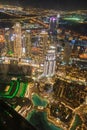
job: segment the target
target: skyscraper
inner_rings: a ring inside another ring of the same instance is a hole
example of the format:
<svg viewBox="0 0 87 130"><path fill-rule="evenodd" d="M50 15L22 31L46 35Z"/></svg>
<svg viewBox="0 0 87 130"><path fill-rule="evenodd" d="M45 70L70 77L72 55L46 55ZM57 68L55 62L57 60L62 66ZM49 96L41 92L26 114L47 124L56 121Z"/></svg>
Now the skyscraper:
<svg viewBox="0 0 87 130"><path fill-rule="evenodd" d="M22 54L22 48L21 35L21 24L20 23L16 23L14 27L15 36L14 47L14 56L20 58L21 58Z"/></svg>
<svg viewBox="0 0 87 130"><path fill-rule="evenodd" d="M39 51L40 59L42 59L43 60L49 47L48 38L48 33L44 31L43 30L40 34L40 39L39 43L40 53Z"/></svg>
<svg viewBox="0 0 87 130"><path fill-rule="evenodd" d="M6 31L5 32L5 43L7 48L7 52L9 55L10 52L14 52L14 41L12 37L14 36L12 36L13 34L12 30L8 30Z"/></svg>
<svg viewBox="0 0 87 130"><path fill-rule="evenodd" d="M69 64L69 62L71 54L72 49L69 42L68 41L65 45L64 49L64 53L63 60L65 63L65 64Z"/></svg>
<svg viewBox="0 0 87 130"><path fill-rule="evenodd" d="M54 46L50 46L50 49L48 50L44 64L44 76L49 76L49 77L54 75L55 74L56 62L56 51Z"/></svg>
<svg viewBox="0 0 87 130"><path fill-rule="evenodd" d="M31 36L30 32L25 31L22 37L22 51L25 57L30 57L31 55Z"/></svg>
<svg viewBox="0 0 87 130"><path fill-rule="evenodd" d="M52 44L55 44L57 37L57 24L58 24L57 20L58 22L57 17L51 17L50 20L49 29L49 33L50 39Z"/></svg>
<svg viewBox="0 0 87 130"><path fill-rule="evenodd" d="M85 98L85 104L87 104L87 95Z"/></svg>
<svg viewBox="0 0 87 130"><path fill-rule="evenodd" d="M51 17L50 19L50 23L49 26L51 27L49 27L51 31L55 31L57 27L57 18L55 17Z"/></svg>

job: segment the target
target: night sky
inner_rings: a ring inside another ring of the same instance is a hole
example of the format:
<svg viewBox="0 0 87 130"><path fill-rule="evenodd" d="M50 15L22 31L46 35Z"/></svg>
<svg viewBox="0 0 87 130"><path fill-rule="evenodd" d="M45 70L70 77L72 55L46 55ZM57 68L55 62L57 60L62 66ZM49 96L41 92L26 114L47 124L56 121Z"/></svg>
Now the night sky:
<svg viewBox="0 0 87 130"><path fill-rule="evenodd" d="M52 9L67 10L74 10L83 9L87 9L87 0L0 0L0 3L8 4L8 3L16 5L20 5L24 7L32 7L47 8Z"/></svg>

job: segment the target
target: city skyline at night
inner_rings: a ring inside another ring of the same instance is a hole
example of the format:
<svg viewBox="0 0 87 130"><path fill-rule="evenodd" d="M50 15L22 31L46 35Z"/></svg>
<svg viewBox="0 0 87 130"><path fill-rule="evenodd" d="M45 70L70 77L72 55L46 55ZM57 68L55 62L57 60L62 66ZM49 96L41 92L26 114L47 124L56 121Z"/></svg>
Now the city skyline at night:
<svg viewBox="0 0 87 130"><path fill-rule="evenodd" d="M87 130L87 12L86 8L87 4L86 0L0 0L0 130Z"/></svg>

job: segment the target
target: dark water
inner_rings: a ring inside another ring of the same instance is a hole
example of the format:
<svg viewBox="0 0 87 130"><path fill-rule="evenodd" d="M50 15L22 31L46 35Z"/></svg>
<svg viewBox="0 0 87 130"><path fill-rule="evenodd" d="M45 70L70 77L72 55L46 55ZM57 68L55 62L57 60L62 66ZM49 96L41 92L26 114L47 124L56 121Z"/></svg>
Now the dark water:
<svg viewBox="0 0 87 130"><path fill-rule="evenodd" d="M43 99L39 96L36 94L35 93L32 97L32 99L34 106L41 106L45 107L47 105L47 101Z"/></svg>
<svg viewBox="0 0 87 130"><path fill-rule="evenodd" d="M77 115L76 114L75 120L70 130L75 130L77 126L81 125L82 123L82 122L79 116Z"/></svg>
<svg viewBox="0 0 87 130"><path fill-rule="evenodd" d="M8 75L16 76L17 78L18 75L23 76L27 76L25 75L31 76L32 71L32 67L27 65L20 65L20 66L17 64L12 64L14 63L10 64L0 64L0 75L3 75L3 78L7 76Z"/></svg>
<svg viewBox="0 0 87 130"><path fill-rule="evenodd" d="M38 129L36 130L63 130L61 128L57 127L53 124L49 122L48 123L47 117L47 113L45 112L38 112L35 110L34 110L30 113L29 114L27 118L28 121Z"/></svg>
<svg viewBox="0 0 87 130"><path fill-rule="evenodd" d="M27 120L33 125L38 129L36 130L63 130L61 129L58 127L57 127L53 124L49 122L48 123L47 117L47 113L46 112L42 112L36 111L34 108L31 113L28 114ZM36 94L32 95L32 97L33 105L39 107L37 106L41 106L46 107L47 103L47 101L46 100L41 98L39 95Z"/></svg>
<svg viewBox="0 0 87 130"><path fill-rule="evenodd" d="M63 25L61 25L59 26L65 29L65 30L68 29L72 31L76 32L82 35L87 35L87 23L82 23L84 24L78 23L72 23L74 22Z"/></svg>

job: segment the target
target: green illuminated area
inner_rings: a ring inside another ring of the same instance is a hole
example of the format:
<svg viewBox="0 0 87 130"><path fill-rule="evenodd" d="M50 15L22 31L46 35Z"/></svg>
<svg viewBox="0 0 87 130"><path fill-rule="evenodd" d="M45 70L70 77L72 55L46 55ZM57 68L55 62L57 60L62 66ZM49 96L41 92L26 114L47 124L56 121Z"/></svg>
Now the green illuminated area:
<svg viewBox="0 0 87 130"><path fill-rule="evenodd" d="M80 18L72 17L66 17L68 18L64 18L64 20L69 20L80 21L81 19Z"/></svg>
<svg viewBox="0 0 87 130"><path fill-rule="evenodd" d="M28 83L22 83L24 82L20 83L20 86L18 92L16 96L19 97L24 97L24 95L26 91Z"/></svg>
<svg viewBox="0 0 87 130"><path fill-rule="evenodd" d="M65 20L78 22L83 22L84 20L84 18L82 17L74 16L71 16L67 17L62 18Z"/></svg>
<svg viewBox="0 0 87 130"><path fill-rule="evenodd" d="M8 86L6 86L3 92L0 92L0 97L3 98L10 98L10 99L15 97L15 96L19 97L23 97L26 91L27 85L29 83L20 83L20 81L18 80L12 80Z"/></svg>

